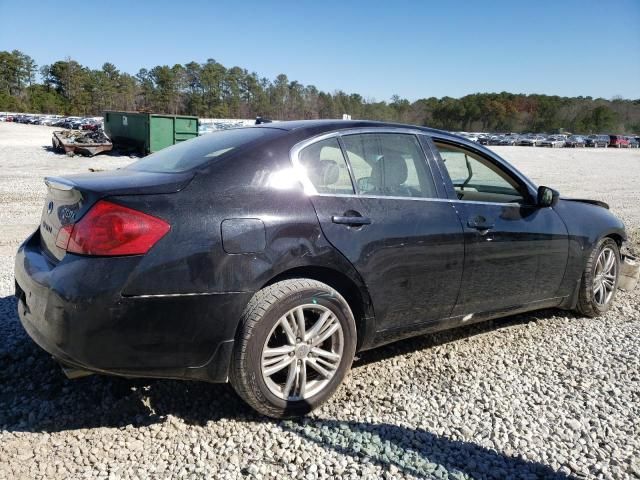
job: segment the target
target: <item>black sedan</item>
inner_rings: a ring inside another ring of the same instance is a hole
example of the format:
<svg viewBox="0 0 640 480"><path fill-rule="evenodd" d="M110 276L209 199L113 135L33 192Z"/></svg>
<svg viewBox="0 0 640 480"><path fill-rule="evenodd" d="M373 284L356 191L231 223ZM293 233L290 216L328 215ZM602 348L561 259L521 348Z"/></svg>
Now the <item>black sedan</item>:
<svg viewBox="0 0 640 480"><path fill-rule="evenodd" d="M275 123L208 134L150 155L121 170L45 179L48 189L39 228L20 247L14 264L20 321L31 337L60 362L71 376L92 372L122 375L230 382L241 397L261 413L276 417L304 414L330 397L347 374L355 353L399 339L530 310L553 307L576 310L586 316L597 316L608 310L616 294L626 233L622 222L598 201L563 199L550 187L539 187L491 151L461 137L433 129L360 121L304 121Z"/></svg>
<svg viewBox="0 0 640 480"><path fill-rule="evenodd" d="M586 143L584 137L577 135L571 135L566 139L565 143L565 147L575 148L584 147L585 147Z"/></svg>
<svg viewBox="0 0 640 480"><path fill-rule="evenodd" d="M606 148L609 146L610 140L608 135L589 135L585 140L585 147L602 147Z"/></svg>

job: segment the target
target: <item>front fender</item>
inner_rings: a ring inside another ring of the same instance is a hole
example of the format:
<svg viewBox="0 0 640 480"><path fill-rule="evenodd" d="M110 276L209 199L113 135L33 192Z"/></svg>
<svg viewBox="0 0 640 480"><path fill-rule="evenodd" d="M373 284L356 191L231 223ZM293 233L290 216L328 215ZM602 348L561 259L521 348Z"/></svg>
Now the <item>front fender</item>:
<svg viewBox="0 0 640 480"><path fill-rule="evenodd" d="M601 238L610 236L618 241L619 245L627 238L623 222L607 209L596 204L560 199L554 208L566 225L568 233L569 246L567 267L562 286L562 292L569 297L568 307L573 307L574 298L580 284L583 272L588 258Z"/></svg>

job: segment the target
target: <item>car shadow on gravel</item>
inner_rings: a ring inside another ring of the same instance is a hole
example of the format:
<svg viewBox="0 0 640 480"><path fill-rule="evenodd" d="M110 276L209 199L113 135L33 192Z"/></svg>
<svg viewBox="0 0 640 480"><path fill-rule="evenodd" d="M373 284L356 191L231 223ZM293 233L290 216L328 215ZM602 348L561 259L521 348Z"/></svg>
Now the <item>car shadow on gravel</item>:
<svg viewBox="0 0 640 480"><path fill-rule="evenodd" d="M182 418L186 423L201 424L226 418L258 420L258 416L237 397L229 385L199 382L144 379L130 379L98 375L72 380L67 379L54 359L34 343L21 326L18 317L15 296L0 297L0 402L0 431L53 432L100 427L144 426L165 421L166 416L170 414Z"/></svg>
<svg viewBox="0 0 640 480"><path fill-rule="evenodd" d="M506 455L470 442L449 439L422 429L417 429L391 424L333 420L314 418L309 418L298 421L284 421L279 423L283 430L292 432L307 440L315 442L325 449L332 449L341 454L346 455L376 464L393 474L397 471L402 475L411 475L421 478L458 478L457 474L462 473L473 478L515 479L519 478L554 479L558 480L572 478L545 465L520 458Z"/></svg>
<svg viewBox="0 0 640 480"><path fill-rule="evenodd" d="M352 368L357 368L398 356L459 341L479 335L495 331L499 329L512 326L523 325L556 316L561 315L565 317L578 318L576 314L571 311L563 311L556 309L544 309L486 321L429 334L414 337L399 341L380 347L362 352L356 355Z"/></svg>
<svg viewBox="0 0 640 480"><path fill-rule="evenodd" d="M0 430L35 432L43 431L52 432L100 427L144 426L162 422L170 415L180 418L187 424L202 425L224 418L262 422L262 418L243 403L228 384L209 384L204 382L144 379L133 379L96 375L74 380L67 380L56 362L30 339L18 321L15 296L0 297L0 420ZM354 368L392 357L458 340L493 330L496 326L515 325L554 315L558 311L542 311L527 315L521 315L501 320L407 340L362 353L354 364Z"/></svg>

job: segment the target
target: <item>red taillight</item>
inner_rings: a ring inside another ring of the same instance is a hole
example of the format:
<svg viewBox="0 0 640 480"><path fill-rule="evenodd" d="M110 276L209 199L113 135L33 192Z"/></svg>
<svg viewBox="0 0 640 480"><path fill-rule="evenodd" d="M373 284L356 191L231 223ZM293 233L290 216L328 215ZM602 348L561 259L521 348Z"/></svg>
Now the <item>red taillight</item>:
<svg viewBox="0 0 640 480"><path fill-rule="evenodd" d="M100 256L131 255L144 254L170 230L170 225L162 219L119 205L103 200L99 200L78 223L61 228L56 239L57 246L71 253Z"/></svg>

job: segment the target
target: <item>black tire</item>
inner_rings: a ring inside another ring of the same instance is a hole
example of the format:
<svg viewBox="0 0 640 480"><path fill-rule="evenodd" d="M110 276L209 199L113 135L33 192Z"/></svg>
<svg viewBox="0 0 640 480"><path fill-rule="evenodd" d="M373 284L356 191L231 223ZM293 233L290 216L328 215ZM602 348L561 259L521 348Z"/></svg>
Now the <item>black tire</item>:
<svg viewBox="0 0 640 480"><path fill-rule="evenodd" d="M355 354L357 335L354 317L347 302L336 290L321 282L308 279L299 278L280 281L257 292L244 310L235 343L230 370L230 382L239 396L259 413L276 418L289 418L306 414L326 401L340 385L350 369ZM312 303L330 309L341 324L343 335L343 344L342 357L334 374L324 388L312 396L303 400L285 400L273 394L263 377L261 367L262 352L268 336L280 318L294 307Z"/></svg>
<svg viewBox="0 0 640 480"><path fill-rule="evenodd" d="M611 237L605 237L601 239L593 250L587 261L582 277L576 310L581 314L588 317L596 317L605 313L610 307L614 300L618 285L620 266L620 255L617 243ZM595 301L593 287L594 277L596 273L596 266L597 260L600 254L606 248L611 248L615 254L616 272L613 293L610 298L603 306Z"/></svg>

